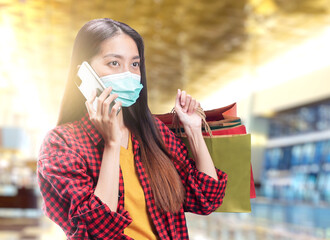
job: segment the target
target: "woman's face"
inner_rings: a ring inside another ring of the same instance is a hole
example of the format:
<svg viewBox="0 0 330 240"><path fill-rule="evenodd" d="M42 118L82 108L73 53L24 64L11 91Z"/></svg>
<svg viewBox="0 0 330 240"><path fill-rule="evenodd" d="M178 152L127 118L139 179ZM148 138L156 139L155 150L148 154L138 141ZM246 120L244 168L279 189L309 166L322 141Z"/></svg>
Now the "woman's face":
<svg viewBox="0 0 330 240"><path fill-rule="evenodd" d="M132 38L126 34L123 33L104 40L101 44L99 53L92 58L90 63L95 72L101 77L108 75L130 71L132 73L140 75L140 59L137 46Z"/></svg>

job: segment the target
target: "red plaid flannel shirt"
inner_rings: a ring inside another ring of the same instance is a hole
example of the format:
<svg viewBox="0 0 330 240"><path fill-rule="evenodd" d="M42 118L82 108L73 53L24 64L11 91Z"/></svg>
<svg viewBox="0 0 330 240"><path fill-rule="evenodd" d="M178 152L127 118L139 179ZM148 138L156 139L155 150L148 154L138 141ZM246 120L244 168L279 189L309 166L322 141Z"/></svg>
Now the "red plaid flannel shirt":
<svg viewBox="0 0 330 240"><path fill-rule="evenodd" d="M104 146L103 139L89 119L87 113L81 120L59 126L48 133L41 147L38 163L38 181L44 202L43 209L46 215L61 227L69 239L133 239L123 234L123 230L131 223L132 219L124 207L124 187L122 174L120 171L119 192L119 199L117 211L113 211L94 194L95 187L98 179ZM160 239L189 239L184 212L186 211L206 215L211 213L221 205L225 193L227 174L217 169L218 181L197 170L193 161L187 157L187 148L160 120L156 119L157 125L162 135L166 146L173 159L181 162L180 166L175 164L186 190L186 200L179 212L162 214L156 207L148 180L140 159L139 143L132 133L132 140L135 162L142 187L144 191L148 211Z"/></svg>

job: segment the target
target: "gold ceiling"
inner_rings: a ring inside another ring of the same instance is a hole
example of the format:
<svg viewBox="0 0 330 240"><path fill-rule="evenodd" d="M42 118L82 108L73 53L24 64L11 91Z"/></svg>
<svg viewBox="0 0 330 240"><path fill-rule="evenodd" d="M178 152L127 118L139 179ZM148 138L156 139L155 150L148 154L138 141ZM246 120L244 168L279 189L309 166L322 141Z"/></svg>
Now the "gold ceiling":
<svg viewBox="0 0 330 240"><path fill-rule="evenodd" d="M330 0L210 0L206 1L170 0L76 0L22 0L16 1L0 0L0 94L1 108L0 113L2 117L0 124L10 121L8 113L20 116L21 119L32 119L30 115L48 116L48 120L55 122L66 79L73 41L77 32L86 21L95 18L108 17L127 23L138 31L143 37L145 42L150 106L153 112L159 113L169 111L173 103L177 88L185 89L195 97L199 99L215 91L245 71L253 71L254 67L312 36L330 23Z"/></svg>

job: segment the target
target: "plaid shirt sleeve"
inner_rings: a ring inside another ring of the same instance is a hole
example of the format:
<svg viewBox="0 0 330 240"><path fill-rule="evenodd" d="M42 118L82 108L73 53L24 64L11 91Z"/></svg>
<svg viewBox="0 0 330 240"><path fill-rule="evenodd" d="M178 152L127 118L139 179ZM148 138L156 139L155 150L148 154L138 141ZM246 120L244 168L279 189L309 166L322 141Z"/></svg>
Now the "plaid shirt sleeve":
<svg viewBox="0 0 330 240"><path fill-rule="evenodd" d="M194 160L189 158L187 149L184 143L169 129L161 121L156 118L156 122L163 136L163 139L167 148L173 159L174 164L177 169L185 187L186 193L186 199L184 205L184 210L188 212L192 212L197 214L208 215L217 209L222 203L225 193L227 181L227 174L224 172L216 168L216 171L218 176L218 180L215 179L197 169Z"/></svg>
<svg viewBox="0 0 330 240"><path fill-rule="evenodd" d="M65 232L69 239L116 239L127 225L132 221L129 216L127 211L119 206L116 212L110 210L108 206L99 199L94 193L94 184L92 178L87 174L88 169L81 155L72 146L73 141L64 140L61 135L55 131L51 131L46 137L41 148L38 164L38 181L42 195L44 200L43 209L46 215L60 226Z"/></svg>

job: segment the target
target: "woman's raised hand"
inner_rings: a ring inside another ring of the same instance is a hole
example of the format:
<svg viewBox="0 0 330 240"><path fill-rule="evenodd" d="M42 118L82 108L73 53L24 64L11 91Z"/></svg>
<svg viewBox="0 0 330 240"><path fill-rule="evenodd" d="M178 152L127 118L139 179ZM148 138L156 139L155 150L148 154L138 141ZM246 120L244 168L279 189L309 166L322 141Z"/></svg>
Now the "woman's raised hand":
<svg viewBox="0 0 330 240"><path fill-rule="evenodd" d="M201 122L202 124L201 118L196 112L196 108L200 107L200 103L193 98L184 91L179 90L178 88L175 105L175 110L178 115L179 118L184 127L186 134L188 135L193 131L201 131Z"/></svg>
<svg viewBox="0 0 330 240"><path fill-rule="evenodd" d="M112 108L109 113L110 104L119 96L116 94L110 94L113 88L108 87L101 93L97 100L97 107L96 112L93 107L93 103L96 97L96 90L94 90L92 96L85 102L89 115L90 120L95 126L102 136L105 142L105 145L120 144L122 136L119 125L117 113L121 106L121 101L116 102Z"/></svg>

